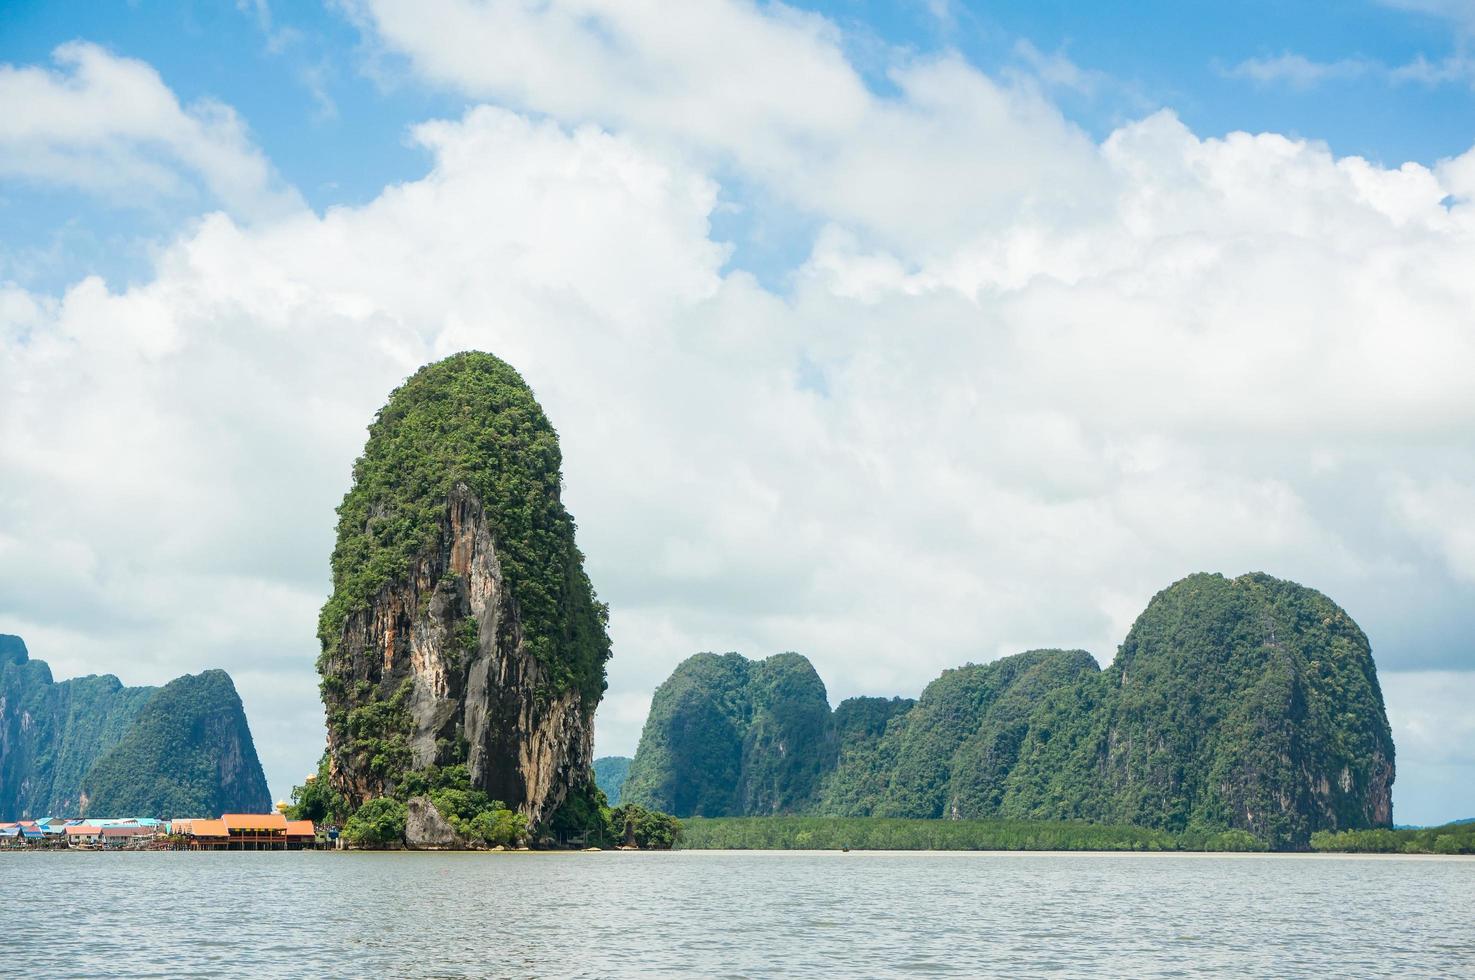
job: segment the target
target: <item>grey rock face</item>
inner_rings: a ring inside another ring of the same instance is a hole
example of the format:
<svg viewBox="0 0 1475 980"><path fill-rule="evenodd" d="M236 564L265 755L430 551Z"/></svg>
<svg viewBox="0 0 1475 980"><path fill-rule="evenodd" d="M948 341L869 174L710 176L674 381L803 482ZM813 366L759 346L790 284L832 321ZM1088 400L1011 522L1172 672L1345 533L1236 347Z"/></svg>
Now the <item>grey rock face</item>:
<svg viewBox="0 0 1475 980"><path fill-rule="evenodd" d="M437 550L421 557L409 579L386 586L369 608L349 616L329 670L357 684L366 682L381 691L394 691L408 681L406 742L411 769L450 764L462 750L473 785L525 814L534 826L558 808L569 787L588 780L593 758L592 714L576 689L557 690L545 667L526 647L516 604L504 580L485 507L469 488L458 484L448 498ZM329 724L329 744L338 784L357 802L393 792L393 773L380 774L350 758L343 732ZM466 621L475 623L474 642L467 643Z"/></svg>
<svg viewBox="0 0 1475 980"><path fill-rule="evenodd" d="M416 850L461 850L466 848L465 841L426 797L413 797L408 801L405 839L406 847Z"/></svg>

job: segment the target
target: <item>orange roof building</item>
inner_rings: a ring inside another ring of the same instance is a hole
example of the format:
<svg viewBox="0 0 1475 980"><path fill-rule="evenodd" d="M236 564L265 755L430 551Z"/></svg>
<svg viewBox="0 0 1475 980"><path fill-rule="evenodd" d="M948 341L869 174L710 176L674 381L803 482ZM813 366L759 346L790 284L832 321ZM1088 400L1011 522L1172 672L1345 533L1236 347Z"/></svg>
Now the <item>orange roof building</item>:
<svg viewBox="0 0 1475 980"><path fill-rule="evenodd" d="M311 839L315 837L315 829L313 821L309 820L287 821L286 833L289 838Z"/></svg>
<svg viewBox="0 0 1475 980"><path fill-rule="evenodd" d="M287 829L287 820L282 813L269 813L267 814L223 814L221 819L227 831L232 834L254 834L285 833Z"/></svg>

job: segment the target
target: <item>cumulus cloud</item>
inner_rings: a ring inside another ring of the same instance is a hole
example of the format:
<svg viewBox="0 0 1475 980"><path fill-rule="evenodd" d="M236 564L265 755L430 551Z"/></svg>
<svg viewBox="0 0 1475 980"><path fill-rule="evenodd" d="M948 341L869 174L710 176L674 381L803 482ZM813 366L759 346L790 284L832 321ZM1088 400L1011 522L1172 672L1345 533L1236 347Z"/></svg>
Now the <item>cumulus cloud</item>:
<svg viewBox="0 0 1475 980"><path fill-rule="evenodd" d="M230 107L208 99L184 107L151 66L138 60L116 56L94 44L76 41L60 45L53 53L55 68L0 66L0 177L73 187L121 204L135 205L162 199L200 200L248 218L278 216L302 205L297 193L283 183L268 160L252 142L245 124Z"/></svg>
<svg viewBox="0 0 1475 980"><path fill-rule="evenodd" d="M829 21L776 4L763 9L730 0L696 0L681 4L564 0L543 4L433 0L414 8L379 0L356 0L352 7L381 44L406 57L424 78L480 98L554 116L572 124L591 120L690 152L702 165L733 168L805 213L841 219L862 233L915 250L937 249L983 225L1020 213L1089 209L1101 193L1090 141L1030 85L1009 86L974 70L955 55L899 61L889 72L896 96L876 96L845 57L837 30Z"/></svg>
<svg viewBox="0 0 1475 980"><path fill-rule="evenodd" d="M898 65L893 95L870 93L843 57L830 24L779 8L692 4L721 24L722 44L702 38L680 10L658 22L646 4L441 4L414 22L385 7L360 11L431 80L508 102L416 128L433 167L366 204L248 224L214 214L162 252L151 280L121 290L89 278L59 296L0 291L0 618L64 673L115 668L136 683L218 664L238 676L278 794L313 762L322 741L312 675L315 612L326 591L333 516L369 419L394 385L426 361L467 347L496 351L526 375L563 437L567 494L594 582L613 608L611 692L598 720L601 751L632 750L649 692L681 658L701 649L808 653L837 698L858 693L914 693L942 668L1041 645L1086 646L1106 661L1152 594L1188 572L1264 570L1321 587L1366 626L1383 671L1469 674L1470 584L1436 547L1446 510L1409 508L1442 479L1475 486L1471 453L1475 212L1468 159L1390 169L1272 134L1202 139L1165 111L1123 127L1099 145L1064 121L1036 91L1000 84L954 58ZM822 231L781 293L734 269L709 224L730 171L818 217Z"/></svg>

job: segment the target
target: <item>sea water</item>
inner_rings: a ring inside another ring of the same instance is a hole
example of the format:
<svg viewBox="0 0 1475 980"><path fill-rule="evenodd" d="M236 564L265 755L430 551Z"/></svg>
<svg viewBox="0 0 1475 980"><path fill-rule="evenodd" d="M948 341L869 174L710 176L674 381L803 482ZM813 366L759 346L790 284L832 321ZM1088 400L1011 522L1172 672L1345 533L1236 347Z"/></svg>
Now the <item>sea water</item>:
<svg viewBox="0 0 1475 980"><path fill-rule="evenodd" d="M1378 856L831 852L687 852L657 853L0 853L0 973L5 976L588 977L1110 976L1114 977L1475 976L1475 859Z"/></svg>

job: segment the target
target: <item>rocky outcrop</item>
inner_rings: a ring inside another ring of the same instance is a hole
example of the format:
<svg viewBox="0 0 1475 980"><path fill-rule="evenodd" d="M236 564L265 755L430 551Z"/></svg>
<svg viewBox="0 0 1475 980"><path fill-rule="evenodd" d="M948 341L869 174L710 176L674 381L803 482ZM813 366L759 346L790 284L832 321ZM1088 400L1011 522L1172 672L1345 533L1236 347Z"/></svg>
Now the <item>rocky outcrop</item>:
<svg viewBox="0 0 1475 980"><path fill-rule="evenodd" d="M467 842L439 812L430 800L418 795L407 802L404 841L406 847L413 850L467 850Z"/></svg>
<svg viewBox="0 0 1475 980"><path fill-rule="evenodd" d="M86 815L154 815L164 817L183 817L238 812L269 812L272 802L241 701L227 672L211 670L175 679L158 690L145 704L120 742L96 760L83 781Z"/></svg>
<svg viewBox="0 0 1475 980"><path fill-rule="evenodd" d="M1051 779L1070 790L1057 799L1089 817L1174 829L1245 829L1277 847L1306 847L1313 831L1391 827L1394 747L1370 646L1364 633L1344 610L1316 590L1259 573L1234 578L1202 574L1187 577L1157 595L1137 620L1113 662L1094 689L1083 689L1081 696L1095 705L1090 726L1070 726L1079 744L1065 757L1043 743L1052 719L1036 718L1037 734L1020 750L1039 787ZM1027 811L1034 794L1020 787L1014 798Z"/></svg>
<svg viewBox="0 0 1475 980"><path fill-rule="evenodd" d="M334 594L322 613L320 670L328 723L330 776L352 807L397 791L408 775L464 764L472 787L523 812L535 827L548 818L572 790L591 782L593 713L603 689L608 646L603 609L595 600L573 540L573 523L561 502L557 437L517 372L488 354L463 354L426 367L395 392L373 426L352 487L340 508L339 540L334 555Z"/></svg>
<svg viewBox="0 0 1475 980"><path fill-rule="evenodd" d="M271 802L241 706L228 676L220 671L178 679L163 688L124 686L114 675L93 675L55 683L45 662L31 660L19 637L0 637L0 818L21 819L44 816L111 815L161 816L215 814L228 810L261 810ZM222 727L213 735L194 726L201 719L214 719ZM211 800L228 800L240 805L206 808Z"/></svg>
<svg viewBox="0 0 1475 980"><path fill-rule="evenodd" d="M1081 819L1139 825L1193 835L1243 829L1279 849L1306 848L1313 832L1391 826L1394 748L1368 640L1344 610L1313 589L1260 574L1228 579L1218 575L1192 575L1157 595L1136 622L1111 666L1103 671L1086 651L1039 650L946 671L916 701L853 698L821 721L796 664L786 665L788 699L766 705L763 727L750 682L760 666L736 656L697 655L682 664L658 690L625 788L625 799L686 815L727 816L782 812L923 818Z"/></svg>
<svg viewBox="0 0 1475 980"><path fill-rule="evenodd" d="M836 742L824 685L806 658L790 652L755 662L734 654L701 653L685 660L655 692L640 744L622 791L622 801L684 817L803 812L813 805L823 777L834 765Z"/></svg>

